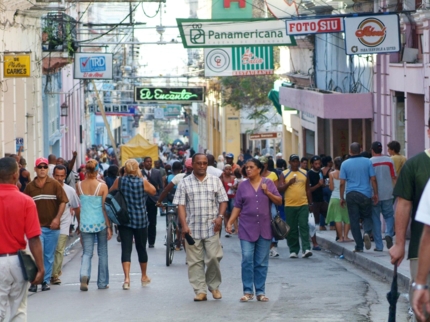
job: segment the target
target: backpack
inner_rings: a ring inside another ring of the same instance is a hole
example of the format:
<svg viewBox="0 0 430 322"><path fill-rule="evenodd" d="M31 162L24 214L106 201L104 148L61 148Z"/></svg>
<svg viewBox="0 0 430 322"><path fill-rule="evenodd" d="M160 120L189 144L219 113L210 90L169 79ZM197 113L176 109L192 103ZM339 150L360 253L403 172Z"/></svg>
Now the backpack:
<svg viewBox="0 0 430 322"><path fill-rule="evenodd" d="M125 197L120 189L121 183L121 178L119 178L118 183L118 189L112 190L107 196L105 200L105 207L107 215L112 222L118 225L125 225L129 223L130 219L128 214L127 203Z"/></svg>

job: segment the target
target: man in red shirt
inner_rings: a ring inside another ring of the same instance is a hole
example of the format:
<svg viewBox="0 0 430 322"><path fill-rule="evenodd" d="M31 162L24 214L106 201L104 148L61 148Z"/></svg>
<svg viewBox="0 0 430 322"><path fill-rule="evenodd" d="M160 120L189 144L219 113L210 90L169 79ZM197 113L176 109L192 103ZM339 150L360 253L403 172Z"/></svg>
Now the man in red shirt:
<svg viewBox="0 0 430 322"><path fill-rule="evenodd" d="M20 192L17 187L16 183L19 177L19 170L18 165L14 158L0 158L0 322L5 318L7 306L10 306L10 321L22 320L26 320L27 310L27 282L23 276L19 260L17 254L18 250L26 249L26 239L28 239L30 250L34 257L38 270L35 280L30 282L37 285L43 281L44 273L44 268L41 242L39 238L41 231L36 206L32 198Z"/></svg>

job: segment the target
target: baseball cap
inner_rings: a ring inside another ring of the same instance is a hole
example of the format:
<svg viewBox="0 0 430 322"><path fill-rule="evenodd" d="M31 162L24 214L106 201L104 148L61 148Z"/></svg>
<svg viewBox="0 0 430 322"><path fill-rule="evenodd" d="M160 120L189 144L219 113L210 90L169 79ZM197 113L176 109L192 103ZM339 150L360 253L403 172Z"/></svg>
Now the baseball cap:
<svg viewBox="0 0 430 322"><path fill-rule="evenodd" d="M192 167L192 158L187 158L185 162L185 167Z"/></svg>
<svg viewBox="0 0 430 322"><path fill-rule="evenodd" d="M282 153L278 153L277 152L276 157L282 157Z"/></svg>
<svg viewBox="0 0 430 322"><path fill-rule="evenodd" d="M41 157L37 159L36 159L35 163L35 167L39 166L40 164L45 163L47 165L49 164L48 160L45 158Z"/></svg>
<svg viewBox="0 0 430 322"><path fill-rule="evenodd" d="M293 155L290 155L289 160L290 161L296 160L294 159L300 160L299 156L295 154L291 154Z"/></svg>
<svg viewBox="0 0 430 322"><path fill-rule="evenodd" d="M230 153L227 153L225 157L228 158L234 158L234 154Z"/></svg>
<svg viewBox="0 0 430 322"><path fill-rule="evenodd" d="M375 141L374 143L373 141L371 148L374 152L379 153L382 151L382 146L381 142L377 141Z"/></svg>

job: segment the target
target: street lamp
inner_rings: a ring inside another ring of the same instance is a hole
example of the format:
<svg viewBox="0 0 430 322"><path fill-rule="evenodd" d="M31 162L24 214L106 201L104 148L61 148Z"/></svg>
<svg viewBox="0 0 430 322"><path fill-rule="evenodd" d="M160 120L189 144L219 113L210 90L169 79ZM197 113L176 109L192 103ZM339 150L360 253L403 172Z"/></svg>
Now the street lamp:
<svg viewBox="0 0 430 322"><path fill-rule="evenodd" d="M67 104L68 103L63 102L65 103L62 103L60 107L61 109L61 117L67 117L68 115L68 108L69 108Z"/></svg>

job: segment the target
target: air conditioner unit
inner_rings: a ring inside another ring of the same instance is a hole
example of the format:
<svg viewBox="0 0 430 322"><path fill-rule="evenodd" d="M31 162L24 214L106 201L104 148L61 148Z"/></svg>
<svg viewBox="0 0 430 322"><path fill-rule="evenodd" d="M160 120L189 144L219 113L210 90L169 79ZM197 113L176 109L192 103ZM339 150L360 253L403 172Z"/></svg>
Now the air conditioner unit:
<svg viewBox="0 0 430 322"><path fill-rule="evenodd" d="M418 61L418 49L405 47L403 50L402 59L401 61L403 62L414 63Z"/></svg>

